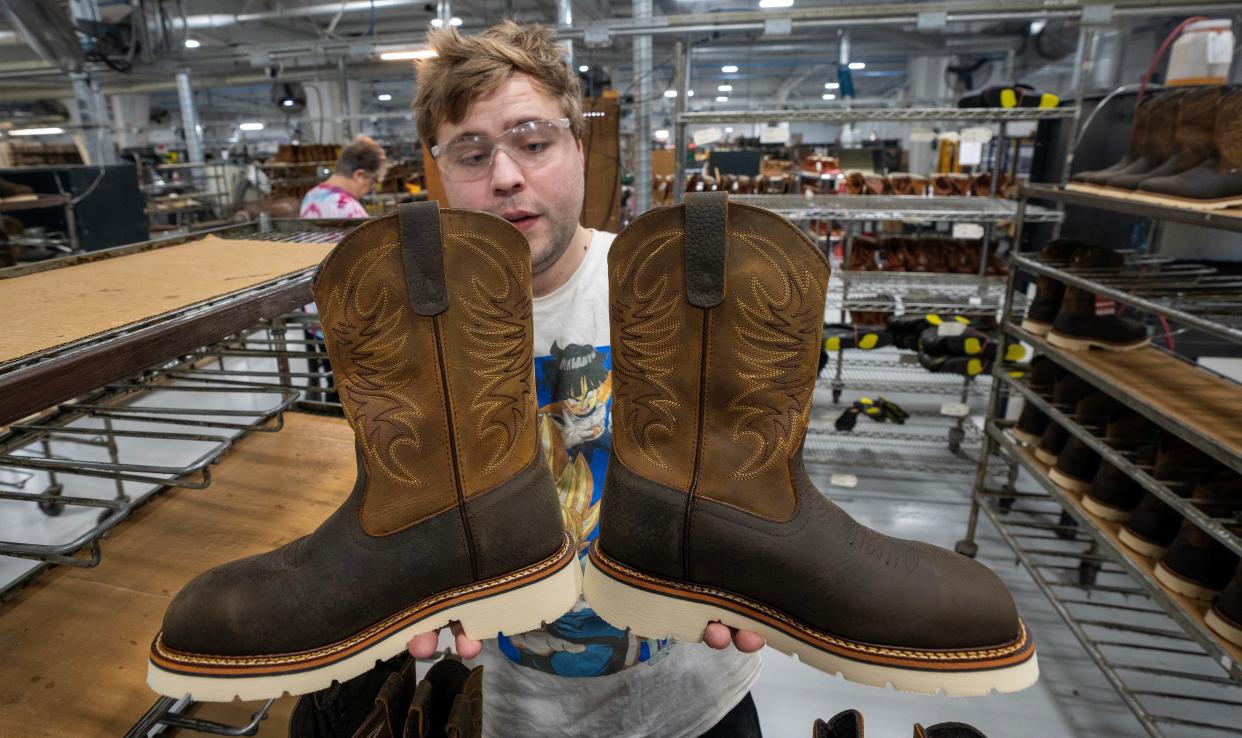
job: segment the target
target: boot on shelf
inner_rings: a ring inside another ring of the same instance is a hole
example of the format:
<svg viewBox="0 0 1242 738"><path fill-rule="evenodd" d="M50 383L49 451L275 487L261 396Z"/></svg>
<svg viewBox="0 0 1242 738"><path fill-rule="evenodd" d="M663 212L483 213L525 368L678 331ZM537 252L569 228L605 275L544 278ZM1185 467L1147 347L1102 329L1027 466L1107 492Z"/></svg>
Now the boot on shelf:
<svg viewBox="0 0 1242 738"><path fill-rule="evenodd" d="M1233 578L1225 587L1205 615L1205 622L1208 627L1232 644L1242 647L1242 566L1240 566Z"/></svg>
<svg viewBox="0 0 1242 738"><path fill-rule="evenodd" d="M1182 518L1178 512L1150 492L1146 492L1118 533L1119 541L1135 552L1148 557L1158 559L1163 558L1180 529ZM1203 456L1199 467L1193 466L1167 470L1159 480L1180 498L1191 498L1197 494L1202 486L1210 487L1219 480L1221 470L1216 463ZM1200 494L1208 495L1213 491L1209 489ZM1194 454L1187 454L1192 460Z"/></svg>
<svg viewBox="0 0 1242 738"><path fill-rule="evenodd" d="M1150 445L1141 443L1134 447L1131 462L1145 469L1152 478L1162 481L1188 483L1200 474L1207 462L1200 451L1176 436L1164 435L1157 430L1157 441ZM1116 522L1125 522L1144 497L1145 489L1129 475L1111 464L1104 462L1092 483L1091 490L1083 497L1083 506L1090 513L1103 519Z"/></svg>
<svg viewBox="0 0 1242 738"><path fill-rule="evenodd" d="M1059 411L1068 414L1072 413L1081 399L1094 390L1090 384L1069 371L1061 370L1054 386L1051 404ZM1055 465L1058 457L1068 440L1068 432L1060 424L1050 420L1034 453L1038 461L1050 467Z"/></svg>
<svg viewBox="0 0 1242 738"><path fill-rule="evenodd" d="M1065 291L1065 284L1049 276L1039 275L1036 281L1036 293L1020 326L1023 329L1037 336L1044 336L1048 334L1061 306ZM1039 260L1053 266L1067 266L1077 251L1086 245L1080 242L1068 239L1058 239L1048 243L1039 251Z"/></svg>
<svg viewBox="0 0 1242 738"><path fill-rule="evenodd" d="M1216 117L1212 145L1212 155L1198 166L1178 174L1164 177L1149 177L1141 182L1132 199L1164 204L1176 203L1192 207L1224 208L1242 204L1242 88L1233 88L1221 98Z"/></svg>
<svg viewBox="0 0 1242 738"><path fill-rule="evenodd" d="M1155 576L1164 585L1175 592L1194 599L1210 601L1228 584L1238 563L1238 556L1190 521L1183 520L1181 526L1163 558L1155 567ZM1191 496L1195 507L1209 517L1229 519L1242 507L1242 477L1230 470L1219 473L1210 483L1199 485Z"/></svg>
<svg viewBox="0 0 1242 738"><path fill-rule="evenodd" d="M1116 163L1104 169L1080 172L1071 176L1071 183L1102 184L1110 178L1121 174L1141 158L1151 144L1151 115L1154 103L1161 97L1153 94L1142 99L1136 107L1132 123L1128 148L1122 159Z"/></svg>
<svg viewBox="0 0 1242 738"><path fill-rule="evenodd" d="M1047 337L1048 343L1059 348L1071 351L1083 351L1093 347L1113 351L1127 351L1139 349L1149 344L1149 339L1146 326L1135 321L1123 319L1114 314L1097 315L1095 294L1077 287L1066 286L1060 306ZM1089 246L1076 250L1070 264L1070 271L1105 271L1119 269L1124 263L1123 255L1114 251L1098 247Z"/></svg>
<svg viewBox="0 0 1242 738"><path fill-rule="evenodd" d="M598 537L590 549L583 594L603 619L640 636L699 642L709 621L758 632L772 646L822 671L857 682L915 692L963 695L1022 689L1037 679L1034 645L1002 581L981 563L934 546L883 536L857 523L816 489L803 466L801 450L811 406L829 263L799 229L769 211L708 196L642 215L617 237L609 253L614 389L614 434Z"/></svg>
<svg viewBox="0 0 1242 738"><path fill-rule="evenodd" d="M1106 183L1108 187L1135 191L1145 180L1179 174L1200 165L1212 155L1216 119L1222 88L1214 86L1184 93L1175 125L1172 130L1173 151L1160 165L1148 171L1123 174L1109 178ZM1169 130L1162 134L1167 137Z"/></svg>
<svg viewBox="0 0 1242 738"><path fill-rule="evenodd" d="M440 209L428 202L403 205L397 214L371 220L346 236L319 267L312 285L343 409L356 437L357 479L349 498L316 531L271 552L224 564L196 577L172 599L150 651L148 684L160 694L206 701L252 700L316 691L351 678L404 650L410 637L459 620L467 637L478 639L529 631L566 613L578 599L580 570L575 544L565 531L555 486L539 448L533 376L529 247L520 232L498 217L470 211Z"/></svg>
<svg viewBox="0 0 1242 738"><path fill-rule="evenodd" d="M1095 177L1091 182L1071 183L1071 187L1095 187L1112 188L1111 182L1115 179L1126 177L1136 177L1135 185L1174 156L1177 146L1173 136L1184 99L1188 92L1181 90L1172 90L1155 95L1151 103L1145 138L1139 156L1127 166L1113 172L1107 177Z"/></svg>
<svg viewBox="0 0 1242 738"><path fill-rule="evenodd" d="M1158 431L1150 422L1110 398L1108 402L1098 401L1096 405L1085 408L1082 417L1075 417L1079 424L1101 435L1103 441L1115 450L1134 447L1144 442L1152 444ZM1050 479L1061 488L1079 494L1085 494L1090 490L1103 462L1100 456L1079 438L1073 436L1058 456L1057 463L1050 472Z"/></svg>
<svg viewBox="0 0 1242 738"><path fill-rule="evenodd" d="M1050 421L1048 415L1030 402L1024 403L1020 416L1010 432L1022 445L1033 446L1038 444ZM1054 361L1043 355L1033 357L1028 370L1027 383L1030 388L1045 399L1050 399L1055 386L1058 368Z"/></svg>

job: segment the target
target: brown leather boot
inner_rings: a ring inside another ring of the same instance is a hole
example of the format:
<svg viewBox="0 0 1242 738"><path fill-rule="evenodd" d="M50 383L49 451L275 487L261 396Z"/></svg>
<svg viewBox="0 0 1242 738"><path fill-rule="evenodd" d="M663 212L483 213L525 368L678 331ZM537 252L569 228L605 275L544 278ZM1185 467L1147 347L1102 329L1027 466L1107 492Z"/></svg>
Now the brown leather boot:
<svg viewBox="0 0 1242 738"><path fill-rule="evenodd" d="M1161 93L1153 103L1148 124L1148 133L1141 155L1128 166L1107 177L1096 178L1092 184L1107 187L1114 187L1113 181L1124 182L1129 180L1121 179L1134 177L1131 189L1144 178L1171 159L1177 151L1177 145L1173 135L1187 92L1182 90L1174 90ZM1117 189L1125 189L1122 185L1118 184Z"/></svg>
<svg viewBox="0 0 1242 738"><path fill-rule="evenodd" d="M1201 164L1212 155L1217 108L1220 100L1222 88L1215 86L1184 93L1175 127L1171 128L1173 144L1175 148L1172 154L1158 166L1148 171L1111 177L1107 182L1108 187L1136 190L1145 179L1179 174ZM1170 129L1165 128L1163 135L1168 137Z"/></svg>
<svg viewBox="0 0 1242 738"><path fill-rule="evenodd" d="M1150 144L1151 129L1150 125L1152 108L1156 101L1160 99L1160 95L1152 95L1144 98L1137 104L1132 123L1128 148L1122 159L1116 163L1104 169L1084 171L1071 176L1071 183L1102 184L1110 178L1121 174L1142 157L1145 150Z"/></svg>
<svg viewBox="0 0 1242 738"><path fill-rule="evenodd" d="M1211 156L1198 166L1178 174L1164 177L1150 177L1142 181L1132 198L1165 204L1171 200L1194 206L1224 207L1242 203L1242 88L1235 88L1220 98L1216 117Z"/></svg>
<svg viewBox="0 0 1242 738"><path fill-rule="evenodd" d="M1232 579L1223 590L1205 616L1206 625L1234 645L1242 647L1242 566L1240 566Z"/></svg>
<svg viewBox="0 0 1242 738"><path fill-rule="evenodd" d="M711 620L760 633L768 644L819 669L858 682L916 692L965 695L1022 689L1038 678L1034 644L1003 583L982 563L933 546L879 535L857 523L815 489L803 466L801 449L811 407L829 270L828 261L797 228L771 212L709 195L639 217L616 239L609 254L614 390L614 434L598 538L591 548L583 592L601 618L642 636L699 641Z"/></svg>
<svg viewBox="0 0 1242 738"><path fill-rule="evenodd" d="M1037 336L1044 336L1051 330L1053 322L1060 308L1065 291L1064 283L1049 276L1039 275L1036 281L1036 293L1028 308L1020 327ZM1058 239L1046 243L1039 253L1039 260L1051 266L1066 267L1076 251L1085 246L1082 242L1068 239Z"/></svg>
<svg viewBox="0 0 1242 738"><path fill-rule="evenodd" d="M1047 337L1049 344L1069 351L1083 351L1094 347L1112 351L1129 351L1148 346L1149 340L1146 325L1121 318L1114 314L1097 315L1095 294L1077 287L1066 286L1060 306ZM1104 248L1088 246L1076 250L1070 264L1070 270L1089 273L1119 269L1123 264L1123 255Z"/></svg>
<svg viewBox="0 0 1242 738"><path fill-rule="evenodd" d="M577 601L580 571L574 545L564 531L555 487L539 449L533 379L529 248L521 234L500 218L470 211L437 209L434 202L406 205L396 214L376 219L352 231L320 265L312 285L345 414L356 435L358 477L351 495L316 531L274 551L223 565L196 577L175 596L151 648L148 684L161 694L213 701L261 699L315 691L348 679L403 650L411 637L459 620L468 638L481 639L531 630L564 614Z"/></svg>

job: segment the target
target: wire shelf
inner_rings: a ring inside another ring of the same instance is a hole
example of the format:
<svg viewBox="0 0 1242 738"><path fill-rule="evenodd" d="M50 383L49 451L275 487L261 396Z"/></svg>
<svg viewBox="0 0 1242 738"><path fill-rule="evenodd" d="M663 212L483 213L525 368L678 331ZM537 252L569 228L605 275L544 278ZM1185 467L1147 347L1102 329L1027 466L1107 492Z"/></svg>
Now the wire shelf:
<svg viewBox="0 0 1242 738"><path fill-rule="evenodd" d="M880 108L834 108L817 109L776 109L745 111L718 111L684 112L677 116L678 123L696 124L717 123L815 122L913 121L967 121L990 122L1061 119L1074 117L1075 107L1041 108L948 108L944 107Z"/></svg>
<svg viewBox="0 0 1242 738"><path fill-rule="evenodd" d="M939 197L840 195L739 195L731 197L730 201L763 207L795 220L820 219L851 220L1000 223L1015 220L1017 204L1012 201L983 197ZM1028 205L1024 218L1029 222L1061 222L1064 214L1054 209Z"/></svg>
<svg viewBox="0 0 1242 738"><path fill-rule="evenodd" d="M827 307L831 309L852 310L958 314L972 316L997 315L1003 306L1006 281L1002 276L982 277L960 274L876 271L872 272L836 270L830 279ZM1025 296L1015 294L1015 304L1025 310L1026 302Z"/></svg>
<svg viewBox="0 0 1242 738"><path fill-rule="evenodd" d="M1154 219L1238 232L1242 232L1242 210L1204 210L1143 201L1129 200L1102 192L1097 193L1066 189L1044 183L1033 183L1021 186L1020 196L1028 198L1112 211Z"/></svg>

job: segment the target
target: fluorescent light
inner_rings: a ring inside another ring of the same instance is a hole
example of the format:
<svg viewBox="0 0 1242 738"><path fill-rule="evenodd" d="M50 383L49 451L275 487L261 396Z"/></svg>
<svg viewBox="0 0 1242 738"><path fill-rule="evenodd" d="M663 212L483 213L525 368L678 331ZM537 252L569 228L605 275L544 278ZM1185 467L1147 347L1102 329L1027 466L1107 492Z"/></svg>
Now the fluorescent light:
<svg viewBox="0 0 1242 738"><path fill-rule="evenodd" d="M46 127L44 128L38 128L16 129L8 131L8 134L12 136L27 136L50 135L63 134L64 130L58 127Z"/></svg>
<svg viewBox="0 0 1242 738"><path fill-rule="evenodd" d="M669 131L665 129L659 129L654 132L654 137L658 140L663 141L668 139L669 135Z"/></svg>
<svg viewBox="0 0 1242 738"><path fill-rule="evenodd" d="M1039 34L1047 25L1047 20L1043 19L1032 21L1029 26L1029 35L1033 36Z"/></svg>
<svg viewBox="0 0 1242 738"><path fill-rule="evenodd" d="M453 16L455 17L451 17L449 22L450 26L456 27L461 26L463 22L461 18Z"/></svg>
<svg viewBox="0 0 1242 738"><path fill-rule="evenodd" d="M794 4L794 0L760 0L759 5L760 8L785 8L790 7Z"/></svg>
<svg viewBox="0 0 1242 738"><path fill-rule="evenodd" d="M378 100L383 102L392 101L392 95L385 93L377 96Z"/></svg>
<svg viewBox="0 0 1242 738"><path fill-rule="evenodd" d="M695 94L694 90L688 90L687 93L687 97L693 97Z"/></svg>
<svg viewBox="0 0 1242 738"><path fill-rule="evenodd" d="M732 133L734 129L731 127L727 127L723 130L727 133Z"/></svg>
<svg viewBox="0 0 1242 738"><path fill-rule="evenodd" d="M847 67L852 70L860 70L865 69L866 65L864 62L850 62Z"/></svg>
<svg viewBox="0 0 1242 738"><path fill-rule="evenodd" d="M721 103L726 102L730 99L726 96L717 96L714 101Z"/></svg>
<svg viewBox="0 0 1242 738"><path fill-rule="evenodd" d="M728 74L737 73L739 68L735 65L724 65L721 69L722 73Z"/></svg>
<svg viewBox="0 0 1242 738"><path fill-rule="evenodd" d="M668 89L663 92L663 96L666 98L676 98L678 95L677 91L672 89Z"/></svg>
<svg viewBox="0 0 1242 738"><path fill-rule="evenodd" d="M588 72L590 68L589 66L584 64L578 67L578 71L584 73Z"/></svg>
<svg viewBox="0 0 1242 738"><path fill-rule="evenodd" d="M730 84L723 84L718 86L718 92L730 92L733 90L733 86Z"/></svg>
<svg viewBox="0 0 1242 738"><path fill-rule="evenodd" d="M822 99L825 100L832 100L836 99L836 95L831 93L826 93L822 95Z"/></svg>
<svg viewBox="0 0 1242 738"><path fill-rule="evenodd" d="M437 57L439 53L432 49L419 49L415 50L393 51L380 53L381 60L389 61L410 60L427 59Z"/></svg>
<svg viewBox="0 0 1242 738"><path fill-rule="evenodd" d="M264 124L261 122L247 122L239 124L239 128L244 131L258 131L264 129Z"/></svg>
<svg viewBox="0 0 1242 738"><path fill-rule="evenodd" d="M195 39L191 38L187 38L184 43L184 47L191 49L198 48L201 46L201 42Z"/></svg>
<svg viewBox="0 0 1242 738"><path fill-rule="evenodd" d="M840 85L838 82L828 82L824 84L824 88L828 90L834 90L839 89Z"/></svg>
<svg viewBox="0 0 1242 738"><path fill-rule="evenodd" d="M291 99L284 99L281 104L285 107L291 107L295 105L295 101Z"/></svg>
<svg viewBox="0 0 1242 738"><path fill-rule="evenodd" d="M441 28L443 25L443 20L440 18L435 18L430 21L431 25L436 28Z"/></svg>

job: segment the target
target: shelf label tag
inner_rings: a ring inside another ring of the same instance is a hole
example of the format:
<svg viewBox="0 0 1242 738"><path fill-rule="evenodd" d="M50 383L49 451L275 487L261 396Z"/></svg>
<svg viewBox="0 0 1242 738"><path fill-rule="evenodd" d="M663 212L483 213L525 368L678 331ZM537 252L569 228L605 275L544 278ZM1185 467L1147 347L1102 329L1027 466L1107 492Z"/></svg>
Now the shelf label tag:
<svg viewBox="0 0 1242 738"><path fill-rule="evenodd" d="M979 165L982 161L982 143L970 142L964 141L960 144L959 157L959 164L963 166L972 166Z"/></svg>
<svg viewBox="0 0 1242 738"><path fill-rule="evenodd" d="M857 476L853 474L835 473L830 476L830 484L834 486L853 488L857 486L858 482Z"/></svg>
<svg viewBox="0 0 1242 738"><path fill-rule="evenodd" d="M1234 44L1234 36L1230 33L1220 33L1209 31L1208 35L1206 53L1208 64L1230 64L1233 56Z"/></svg>
<svg viewBox="0 0 1242 738"><path fill-rule="evenodd" d="M994 137L990 127L973 127L963 128L960 132L962 143L974 143L981 144L989 142Z"/></svg>
<svg viewBox="0 0 1242 738"><path fill-rule="evenodd" d="M768 126L761 130L760 135L760 144L788 144L790 137L790 131L788 127L784 126Z"/></svg>
<svg viewBox="0 0 1242 738"><path fill-rule="evenodd" d="M720 141L723 137L723 132L721 128L717 127L711 127L694 132L693 136L693 140L696 146L703 146Z"/></svg>
<svg viewBox="0 0 1242 738"><path fill-rule="evenodd" d="M954 223L952 227L952 237L964 239L981 239L985 233L982 225L977 223Z"/></svg>
<svg viewBox="0 0 1242 738"><path fill-rule="evenodd" d="M960 418L966 417L969 413L969 405L962 403L944 403L939 410L941 414L949 417Z"/></svg>

